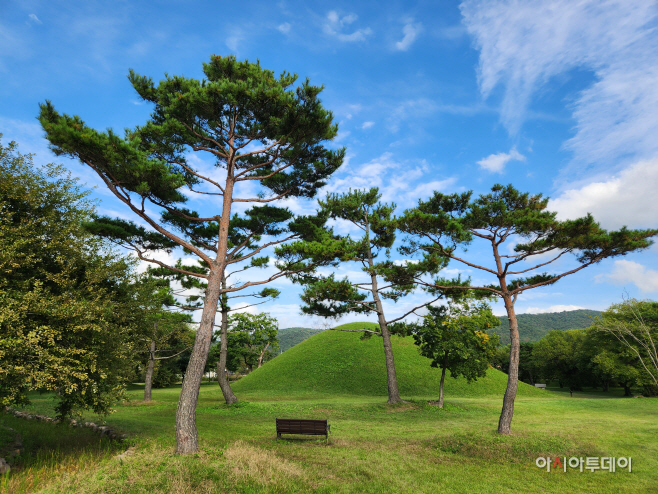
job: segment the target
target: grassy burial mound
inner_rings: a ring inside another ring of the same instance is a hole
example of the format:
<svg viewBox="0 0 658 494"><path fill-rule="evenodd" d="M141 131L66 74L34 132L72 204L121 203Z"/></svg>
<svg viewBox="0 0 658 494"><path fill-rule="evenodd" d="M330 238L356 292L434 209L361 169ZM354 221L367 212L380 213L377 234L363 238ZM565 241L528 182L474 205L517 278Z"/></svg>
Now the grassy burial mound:
<svg viewBox="0 0 658 494"><path fill-rule="evenodd" d="M366 340L361 340L361 334L328 330L311 337L278 356L236 383L233 387L239 397L259 397L272 399L307 398L333 396L387 396L386 373L382 343L378 337L374 336ZM420 356L412 338L393 337L393 347L400 390L403 397L420 397L434 399L438 397L440 370L430 367L430 359ZM446 399L458 397L503 396L508 376L494 369L489 369L487 376L467 385L466 379L446 377L445 389ZM343 329L370 328L377 326L373 323L352 323L338 327ZM521 395L545 393L520 382L519 389Z"/></svg>

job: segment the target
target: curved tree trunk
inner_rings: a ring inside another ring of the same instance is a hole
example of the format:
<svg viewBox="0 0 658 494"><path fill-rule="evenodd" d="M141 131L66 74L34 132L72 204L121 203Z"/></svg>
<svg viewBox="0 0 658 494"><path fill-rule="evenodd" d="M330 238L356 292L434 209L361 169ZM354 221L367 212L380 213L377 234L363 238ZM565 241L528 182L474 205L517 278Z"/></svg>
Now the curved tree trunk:
<svg viewBox="0 0 658 494"><path fill-rule="evenodd" d="M510 347L510 355L507 387L504 397L503 405L499 421L498 432L507 435L511 433L511 425L514 409L514 403L518 387L518 374L520 345L518 325L513 302L509 296L505 296L504 300L509 322L510 338L511 342Z"/></svg>
<svg viewBox="0 0 658 494"><path fill-rule="evenodd" d="M144 398L144 402L152 401L152 385L154 370L156 345L155 341L151 341L149 348L149 360L145 380Z"/></svg>
<svg viewBox="0 0 658 494"><path fill-rule="evenodd" d="M261 352L259 357L257 361L257 368L261 368L265 354L267 350L267 349L270 345L269 341Z"/></svg>
<svg viewBox="0 0 658 494"><path fill-rule="evenodd" d="M228 308L226 295L222 295L220 338L220 356L219 361L217 364L217 380L225 400L226 404L232 404L237 402L238 400L233 392L226 374L228 339L227 333L228 319ZM225 278L222 283L224 289L226 285Z"/></svg>

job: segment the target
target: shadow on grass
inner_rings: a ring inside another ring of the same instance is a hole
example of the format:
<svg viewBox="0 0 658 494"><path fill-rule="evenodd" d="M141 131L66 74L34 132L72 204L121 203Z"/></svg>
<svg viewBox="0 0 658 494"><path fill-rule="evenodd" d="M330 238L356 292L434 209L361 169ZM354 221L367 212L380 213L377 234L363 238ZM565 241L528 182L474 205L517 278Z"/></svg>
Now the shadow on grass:
<svg viewBox="0 0 658 494"><path fill-rule="evenodd" d="M45 480L94 466L104 458L109 458L127 449L129 445L124 441L113 441L87 428L75 428L65 424L55 424L18 418L3 413L0 417L0 425L11 428L20 435L22 442L21 454L8 460L12 469L9 475L0 481L1 492L31 492L34 486L42 486ZM6 449L6 445L0 445L0 450Z"/></svg>

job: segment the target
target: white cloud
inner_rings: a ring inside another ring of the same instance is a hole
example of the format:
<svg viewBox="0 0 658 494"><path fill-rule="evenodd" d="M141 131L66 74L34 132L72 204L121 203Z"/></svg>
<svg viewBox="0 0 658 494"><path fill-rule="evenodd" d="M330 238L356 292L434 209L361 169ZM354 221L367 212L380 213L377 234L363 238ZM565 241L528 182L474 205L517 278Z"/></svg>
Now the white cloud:
<svg viewBox="0 0 658 494"><path fill-rule="evenodd" d="M634 284L643 292L658 292L658 271L650 269L643 265L632 261L624 260L618 260L614 262L614 267L611 273L607 275L598 277L600 282L604 279L609 281L616 285L624 285L630 283Z"/></svg>
<svg viewBox="0 0 658 494"><path fill-rule="evenodd" d="M226 38L225 43L228 48L234 53L232 54L237 54L239 50L239 44L243 41L244 37L243 32L239 30L235 30L231 35Z"/></svg>
<svg viewBox="0 0 658 494"><path fill-rule="evenodd" d="M589 164L619 166L620 158L637 159L653 157L658 151L658 84L658 37L655 26L658 15L658 4L653 0L586 0L582 1L564 0L466 0L460 5L465 25L481 52L478 73L481 92L486 99L498 85L502 86L501 119L512 135L518 131L526 115L533 94L556 76L578 68L592 71L597 81L577 96L573 105L576 133L565 145L574 152L573 166L582 167Z"/></svg>
<svg viewBox="0 0 658 494"><path fill-rule="evenodd" d="M367 121L362 124L361 128L365 130L366 129L368 129L374 126L375 124L375 122L371 121Z"/></svg>
<svg viewBox="0 0 658 494"><path fill-rule="evenodd" d="M490 172L503 173L506 164L511 161L526 161L526 157L518 152L514 146L509 153L499 153L490 155L477 162L480 167Z"/></svg>
<svg viewBox="0 0 658 494"><path fill-rule="evenodd" d="M36 15L32 13L33 14L29 14L29 16L28 16L30 20L37 24L42 24L42 22Z"/></svg>
<svg viewBox="0 0 658 494"><path fill-rule="evenodd" d="M541 314L546 313L561 312L577 310L585 309L585 307L578 306L574 305L554 305L544 308L534 307L530 307L526 309L523 313L534 314Z"/></svg>
<svg viewBox="0 0 658 494"><path fill-rule="evenodd" d="M412 21L408 21L404 26L402 30L404 35L402 39L394 44L396 49L400 51L404 51L408 50L422 30L422 23L415 23Z"/></svg>
<svg viewBox="0 0 658 494"><path fill-rule="evenodd" d="M280 32L284 34L288 34L289 33L291 29L291 25L290 24L286 22L278 26L277 28Z"/></svg>
<svg viewBox="0 0 658 494"><path fill-rule="evenodd" d="M454 185L456 178L448 177L442 180L428 180L430 176L430 166L424 161L415 163L395 161L391 153L384 153L379 157L363 164L355 165L351 163L353 157L348 156L340 172L334 176L327 187L327 191L342 193L349 189L367 189L378 186L383 202L394 202L401 208L408 207L414 204L421 197L425 197L435 190L444 191Z"/></svg>
<svg viewBox="0 0 658 494"><path fill-rule="evenodd" d="M337 37L340 41L347 42L351 42L364 41L368 35L372 34L372 30L369 28L359 29L349 34L342 32L345 27L355 22L359 17L355 14L349 14L342 17L335 11L331 11L327 14L323 29L325 33Z"/></svg>
<svg viewBox="0 0 658 494"><path fill-rule="evenodd" d="M594 218L601 223L604 228L616 229L624 225L634 228L646 228L658 226L658 209L655 204L656 191L658 190L658 158L637 162L622 172L604 181L591 183L580 188L569 189L550 202L549 209L557 211L559 219L571 219L582 216L589 212L593 214Z"/></svg>

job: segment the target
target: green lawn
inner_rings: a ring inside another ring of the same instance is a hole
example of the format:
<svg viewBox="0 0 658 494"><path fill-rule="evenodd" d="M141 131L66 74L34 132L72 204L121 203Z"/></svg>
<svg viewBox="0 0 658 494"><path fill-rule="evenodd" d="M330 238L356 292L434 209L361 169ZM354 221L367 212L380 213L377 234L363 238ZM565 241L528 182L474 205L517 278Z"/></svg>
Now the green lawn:
<svg viewBox="0 0 658 494"><path fill-rule="evenodd" d="M516 405L512 436L500 437L496 432L505 376L491 369L487 378L473 385L447 378L445 410L428 405L427 400L435 399L434 372L404 340L394 339L402 395L409 403L389 407L381 387L380 342L375 338L363 343L354 333L324 332L291 349L234 385L240 403L226 407L216 383L203 384L197 414L201 453L188 457L174 457L174 420L179 387L153 391L154 403L141 404L142 389L135 385L128 391L129 401L118 406L106 423L132 438L124 443L113 443L89 431L0 415L0 425L11 426L22 434L25 452L8 478L0 479L1 492L121 493L188 492L366 492L491 493L560 492L623 493L658 492L658 399L600 398L601 394L542 391L523 385ZM547 472L534 466L537 456L632 456L633 472ZM329 441L307 438L276 441L275 417L327 418L333 427ZM53 413L51 396L33 394L31 409L41 413Z"/></svg>
<svg viewBox="0 0 658 494"><path fill-rule="evenodd" d="M197 418L203 452L193 458L174 457L173 427L178 389L154 390L155 404L139 405L141 390L135 389L128 393L135 402L119 407L108 423L133 437L134 453L122 459L113 458L122 448L88 432L2 416L1 421L22 433L27 452L22 462L23 470L12 473L3 486L6 492L454 492L658 492L658 401L650 399L597 399L563 396L521 397L517 401L512 437L500 437L495 433L501 399L492 397L451 399L444 411L417 400L401 406L387 406L384 398L347 396L314 400L303 399L250 401L228 406L221 404L221 393L216 385L203 385ZM634 473L545 472L534 465L537 456L632 456ZM277 441L274 426L275 417L305 417L328 418L333 427L330 441L307 439ZM49 397L35 397L33 408L45 411L50 405Z"/></svg>

